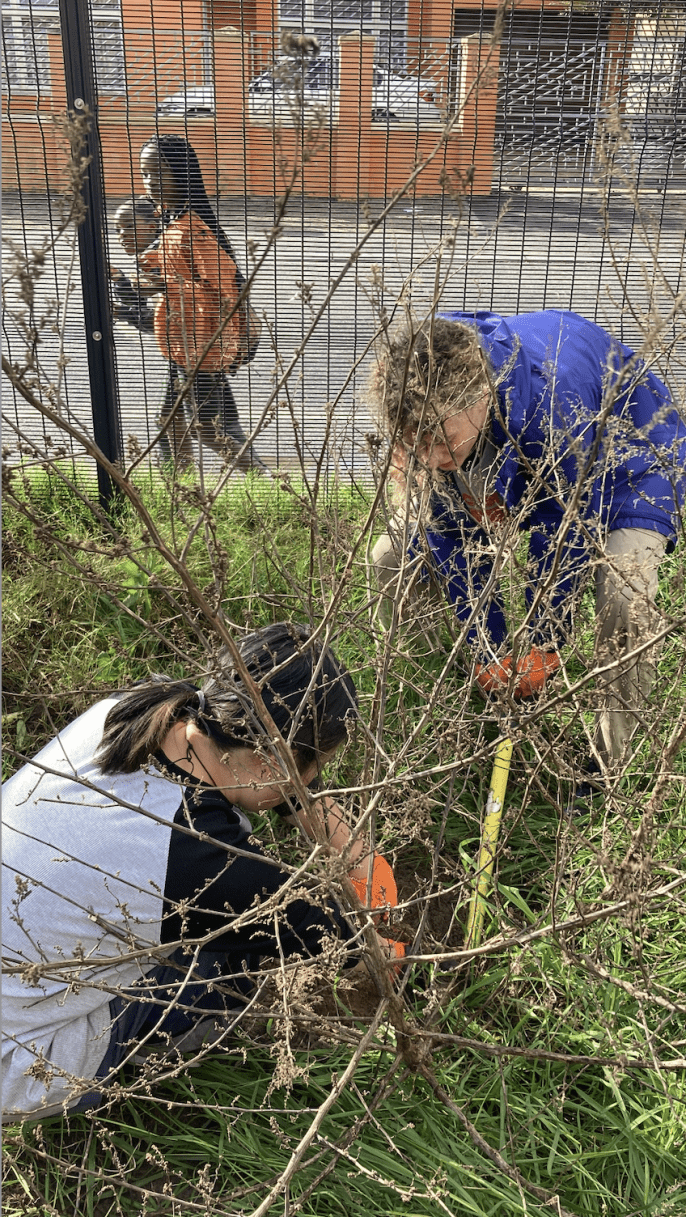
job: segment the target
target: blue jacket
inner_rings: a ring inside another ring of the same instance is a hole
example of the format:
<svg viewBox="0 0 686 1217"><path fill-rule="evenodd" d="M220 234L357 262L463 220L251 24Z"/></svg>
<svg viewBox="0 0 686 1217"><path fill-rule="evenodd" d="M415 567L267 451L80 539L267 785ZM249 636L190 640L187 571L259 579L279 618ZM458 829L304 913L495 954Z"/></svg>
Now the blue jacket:
<svg viewBox="0 0 686 1217"><path fill-rule="evenodd" d="M680 527L680 510L685 498L686 427L673 406L668 388L621 344L600 327L574 313L550 310L506 318L490 312L440 312L442 318L475 325L496 377L498 401L491 409L490 428L499 460L494 487L510 511L516 508L531 485L536 485L534 503L519 527L530 531L527 607L531 607L536 587L556 558L556 537L571 496L581 487L576 516L565 537L552 592L532 616L531 644L557 646L568 634L572 602L593 548L592 538L620 528L642 528L664 534L672 550ZM454 482L454 508L436 496L426 531L426 541L460 620L468 621L491 573L486 534L466 511ZM508 630L498 592L485 596L478 620L491 640L484 659L504 643ZM598 423L605 391L618 387L608 420L600 432ZM478 640L477 620L468 631L470 642ZM622 370L631 361L629 378L618 385Z"/></svg>

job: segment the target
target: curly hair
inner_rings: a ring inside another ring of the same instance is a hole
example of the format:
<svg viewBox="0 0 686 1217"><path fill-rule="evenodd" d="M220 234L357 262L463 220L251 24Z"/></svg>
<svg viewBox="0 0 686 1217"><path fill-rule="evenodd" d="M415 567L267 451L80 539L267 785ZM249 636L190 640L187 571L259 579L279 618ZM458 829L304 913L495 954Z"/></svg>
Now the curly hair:
<svg viewBox="0 0 686 1217"><path fill-rule="evenodd" d="M415 433L431 425L431 419L444 418L447 413L456 413L468 407L490 390L491 376L487 358L472 326L434 316L417 328L410 322L390 339L386 351L379 357L370 377L371 404L375 407L381 426L392 435Z"/></svg>

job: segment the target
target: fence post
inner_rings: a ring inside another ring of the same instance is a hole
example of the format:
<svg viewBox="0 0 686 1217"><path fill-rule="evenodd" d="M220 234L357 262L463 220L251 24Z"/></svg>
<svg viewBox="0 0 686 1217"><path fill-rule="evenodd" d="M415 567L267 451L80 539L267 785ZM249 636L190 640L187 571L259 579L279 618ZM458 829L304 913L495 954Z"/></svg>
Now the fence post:
<svg viewBox="0 0 686 1217"><path fill-rule="evenodd" d="M370 175L373 69L376 41L375 37L352 33L342 35L338 38L340 59L339 112L336 138L335 191L338 199L363 199L369 196Z"/></svg>
<svg viewBox="0 0 686 1217"><path fill-rule="evenodd" d="M481 39L479 32L461 39L464 64L459 102L463 106L461 131L467 162L471 160L473 167L472 194L488 194L492 184L495 149L495 131L498 91L499 47Z"/></svg>
<svg viewBox="0 0 686 1217"><path fill-rule="evenodd" d="M104 236L106 220L100 140L97 122L97 100L92 50L93 45L88 0L60 0L60 15L68 108L78 112L87 107L92 116L87 134L85 153L91 159L84 177L82 189L85 206L85 219L78 229L80 262L94 439L109 460L115 462L121 460L123 450L114 349L108 273ZM114 488L108 474L98 466L97 473L100 497L105 507L110 503Z"/></svg>

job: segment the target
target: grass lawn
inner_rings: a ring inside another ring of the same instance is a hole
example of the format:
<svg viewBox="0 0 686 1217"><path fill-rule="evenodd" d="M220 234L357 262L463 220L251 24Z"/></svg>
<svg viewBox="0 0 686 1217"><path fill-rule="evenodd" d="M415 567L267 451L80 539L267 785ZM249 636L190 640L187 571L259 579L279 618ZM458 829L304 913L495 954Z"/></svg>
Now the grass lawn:
<svg viewBox="0 0 686 1217"><path fill-rule="evenodd" d="M303 983L287 1000L275 985L227 1053L175 1068L152 1063L122 1072L120 1091L94 1112L6 1128L4 1213L78 1216L294 1213L420 1217L511 1217L570 1213L583 1217L679 1217L686 1213L686 1017L684 752L670 758L653 818L644 822L671 729L684 703L683 636L677 631L666 642L648 730L633 764L609 794L564 814L592 722L592 688L508 717L476 695L470 685L469 657L448 617L438 623L435 646L411 632L384 634L374 622L365 564L369 501L347 492L313 494L306 486L235 482L207 512L189 478L172 491L160 483L140 487L161 534L204 594L237 631L284 619L332 624L332 641L358 685L362 721L330 775L351 813L381 789L372 829L379 847L394 863L403 905L391 930L418 956L393 1007L386 1007L360 1053L381 1001L371 982ZM127 506L109 531L69 490L36 478L13 486L4 510L4 777L93 700L156 671L195 676L213 639L196 605ZM482 952L472 959L459 954L495 741L507 728L516 745ZM569 685L583 678L592 636L592 610L586 602L579 615L577 647L564 658ZM266 814L254 824L256 836L294 861L304 856L299 842ZM682 554L665 564L660 606L676 617L683 606ZM270 1203L270 1191L296 1155L297 1169ZM321 1107L348 1069L351 1074L325 1112Z"/></svg>

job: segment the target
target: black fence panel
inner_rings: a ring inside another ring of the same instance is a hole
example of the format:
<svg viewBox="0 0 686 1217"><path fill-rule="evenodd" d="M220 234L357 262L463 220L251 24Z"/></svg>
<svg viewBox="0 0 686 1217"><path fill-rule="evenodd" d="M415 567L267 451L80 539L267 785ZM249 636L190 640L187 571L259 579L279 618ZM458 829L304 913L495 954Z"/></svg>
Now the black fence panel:
<svg viewBox="0 0 686 1217"><path fill-rule="evenodd" d="M454 8L397 0L282 0L277 19L266 21L260 5L216 0L211 4L106 2L89 6L105 189L104 260L138 287L136 260L122 248L115 218L125 200L143 194L139 150L150 137L178 134L195 148L208 195L250 286L250 303L263 324L256 357L228 378L207 409L235 413L244 433L256 428L255 449L267 465L289 469L322 461L328 476L367 484L371 476L366 437L372 428L365 390L375 331L409 304L420 313L435 306L492 309L505 313L551 307L571 308L600 321L630 345L643 343L646 317L663 316L656 359L676 390L683 381L679 296L684 254L683 192L686 175L686 17L680 5L534 3L509 9L496 32L496 4ZM55 387L64 410L92 434L93 405L78 277L93 273L67 232L51 245L60 229L67 146L54 121L67 108L58 4L8 0L4 15L3 155L6 305L3 342L10 358L21 363L32 342L44 385ZM152 332L136 328L113 292L114 348L125 454L155 468L165 449L156 441L161 410L164 414L170 368ZM69 443L9 393L6 397L6 442L24 462L40 461L49 441L70 450ZM47 242L31 308L23 300L15 262ZM279 39L284 31L318 39L319 54L304 58L291 37L289 59ZM193 455L216 469L217 451L193 435Z"/></svg>
<svg viewBox="0 0 686 1217"><path fill-rule="evenodd" d="M104 241L106 215L98 124L94 121L87 121L84 132L83 153L88 162L82 181L83 216L78 226L78 235L84 315L84 333L88 364L95 441L110 463L120 462L123 454L119 409L119 392L114 360L113 324ZM67 105L76 115L97 114L97 86L88 6L85 0L60 0L60 22L63 38ZM111 498L114 489L105 467L97 466L101 498L106 502Z"/></svg>

